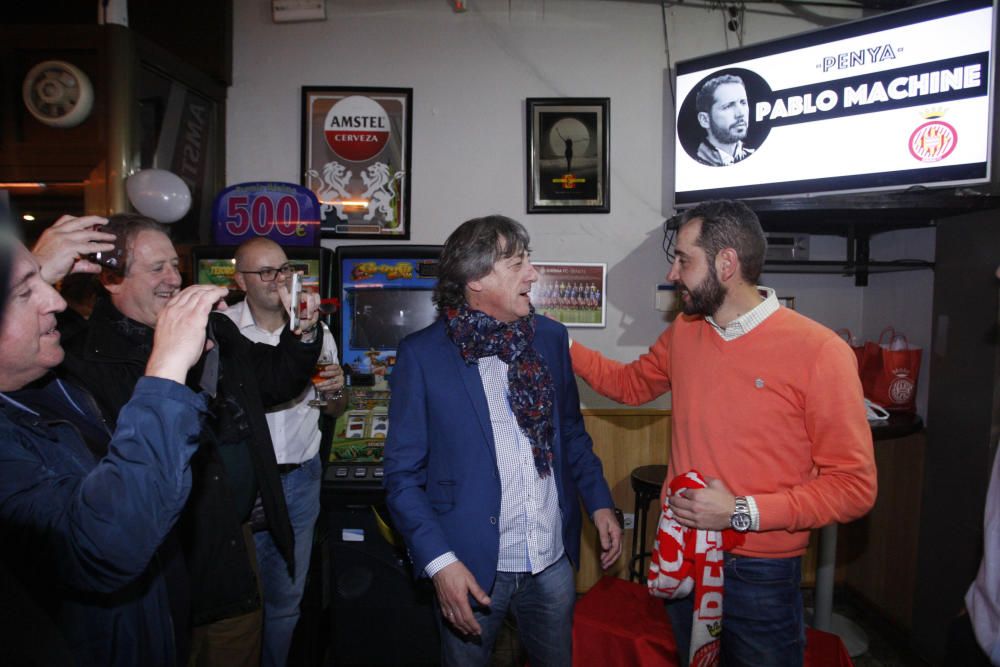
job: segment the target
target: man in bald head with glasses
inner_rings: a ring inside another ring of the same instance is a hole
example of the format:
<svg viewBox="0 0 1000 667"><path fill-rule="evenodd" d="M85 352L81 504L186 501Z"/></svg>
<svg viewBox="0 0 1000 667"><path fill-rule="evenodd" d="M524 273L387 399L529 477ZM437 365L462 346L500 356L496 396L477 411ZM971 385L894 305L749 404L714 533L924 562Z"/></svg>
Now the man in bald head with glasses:
<svg viewBox="0 0 1000 667"><path fill-rule="evenodd" d="M335 361L318 374L324 379L315 385L307 385L297 397L269 409L266 415L294 537L295 571L290 575L269 532L261 531L254 534L264 603L263 665L285 665L293 634L300 615L300 606L310 559L314 528L319 514L322 465L320 459L320 414L335 417L343 412L346 406L343 371ZM257 237L243 243L235 252L236 270L234 280L246 295L245 300L231 306L225 313L249 341L277 346L288 323L288 313L279 293L285 289L297 267L291 264L281 246L267 238ZM337 360L337 346L324 324L320 324L324 331L321 357ZM313 399L323 395L337 397L325 401L325 405L316 405Z"/></svg>

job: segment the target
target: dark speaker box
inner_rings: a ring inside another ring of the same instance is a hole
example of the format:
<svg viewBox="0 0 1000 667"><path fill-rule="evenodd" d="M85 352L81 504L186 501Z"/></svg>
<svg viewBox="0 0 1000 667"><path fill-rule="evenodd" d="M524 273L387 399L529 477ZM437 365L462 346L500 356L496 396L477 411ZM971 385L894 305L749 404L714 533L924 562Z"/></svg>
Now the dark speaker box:
<svg viewBox="0 0 1000 667"><path fill-rule="evenodd" d="M330 650L335 665L437 665L440 659L439 634L433 607L434 592L432 584L426 579L415 580L405 551L390 544L380 531L371 506L329 507L326 512L327 541L330 551L330 577L332 601L332 643ZM379 515L388 516L383 507Z"/></svg>

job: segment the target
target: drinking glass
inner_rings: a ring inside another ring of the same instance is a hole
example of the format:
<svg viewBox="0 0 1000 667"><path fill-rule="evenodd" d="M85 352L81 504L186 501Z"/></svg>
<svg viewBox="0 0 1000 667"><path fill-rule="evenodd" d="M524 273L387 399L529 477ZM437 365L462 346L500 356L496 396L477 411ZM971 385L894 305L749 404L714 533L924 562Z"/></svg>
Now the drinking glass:
<svg viewBox="0 0 1000 667"><path fill-rule="evenodd" d="M314 385L324 382L327 378L323 377L321 374L327 367L337 362L331 353L324 351L317 360L314 370L312 381ZM308 402L309 407L324 407L328 405L330 401L339 400L343 395L343 388L333 392L322 392L317 389L317 397Z"/></svg>

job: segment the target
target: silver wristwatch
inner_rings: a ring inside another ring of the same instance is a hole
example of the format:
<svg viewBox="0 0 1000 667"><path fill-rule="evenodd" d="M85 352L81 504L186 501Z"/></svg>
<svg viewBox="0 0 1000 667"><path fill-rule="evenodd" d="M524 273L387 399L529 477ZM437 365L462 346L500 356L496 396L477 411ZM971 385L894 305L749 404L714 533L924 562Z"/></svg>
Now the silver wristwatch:
<svg viewBox="0 0 1000 667"><path fill-rule="evenodd" d="M731 516L730 523L732 529L738 532L743 533L747 532L750 528L752 524L752 518L749 504L746 497L742 496L735 497L735 510Z"/></svg>

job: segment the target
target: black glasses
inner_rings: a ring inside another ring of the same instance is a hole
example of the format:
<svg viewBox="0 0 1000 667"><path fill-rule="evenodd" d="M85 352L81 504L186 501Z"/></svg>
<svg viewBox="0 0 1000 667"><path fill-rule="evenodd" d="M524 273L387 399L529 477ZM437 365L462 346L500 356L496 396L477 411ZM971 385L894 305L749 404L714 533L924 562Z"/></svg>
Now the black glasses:
<svg viewBox="0 0 1000 667"><path fill-rule="evenodd" d="M278 268L267 267L256 271L248 271L240 270L240 273L247 274L254 274L258 275L261 281L267 282L274 281L279 273L284 276L288 276L297 268L292 265L287 263Z"/></svg>

